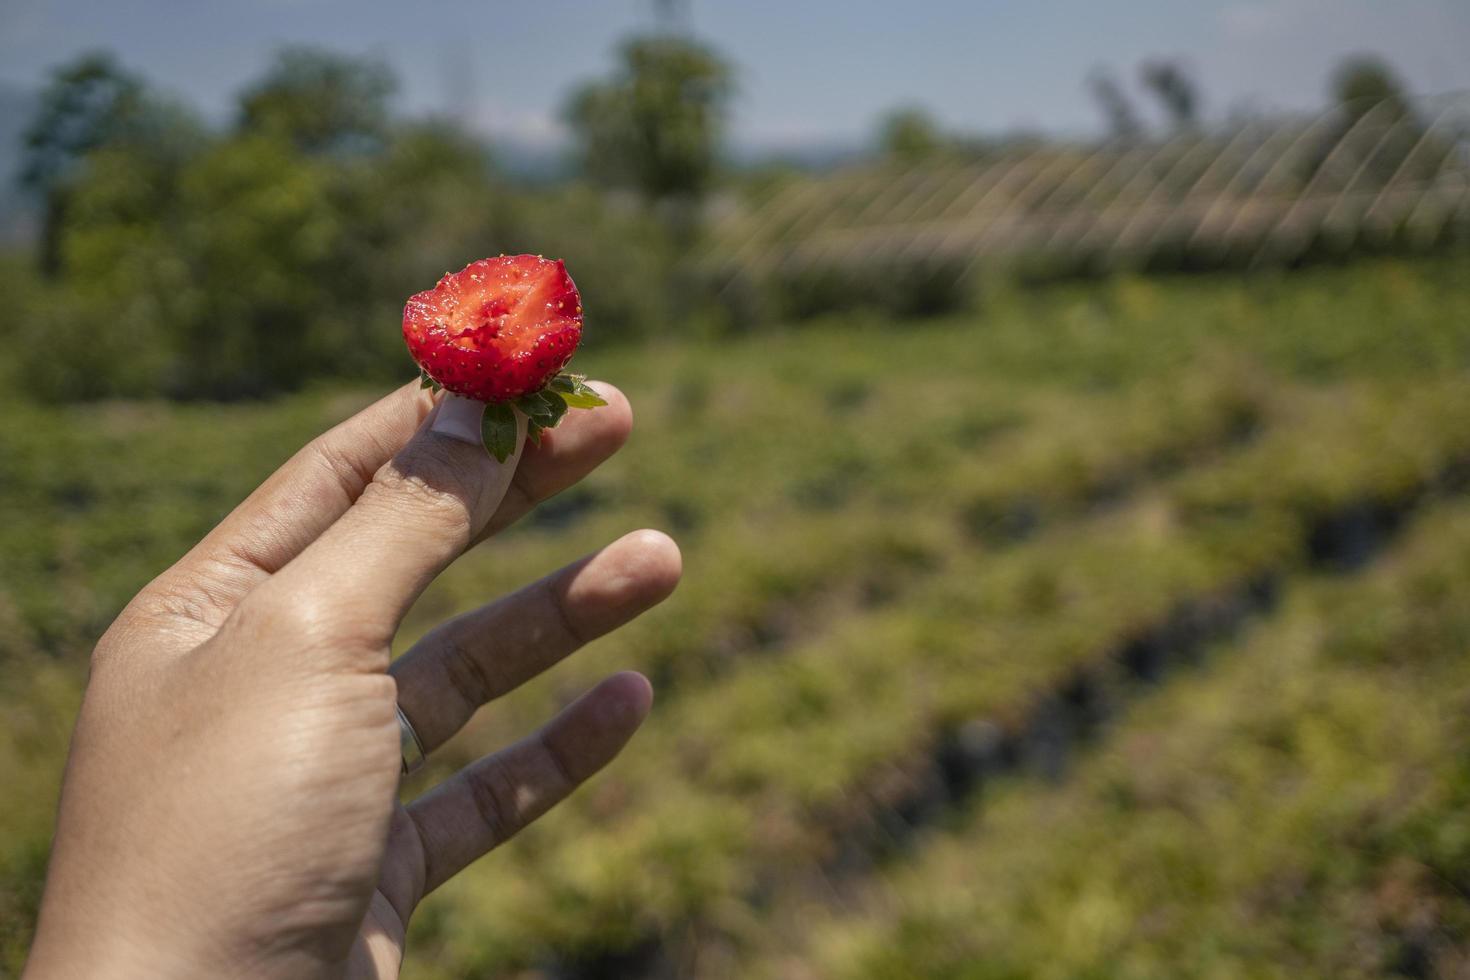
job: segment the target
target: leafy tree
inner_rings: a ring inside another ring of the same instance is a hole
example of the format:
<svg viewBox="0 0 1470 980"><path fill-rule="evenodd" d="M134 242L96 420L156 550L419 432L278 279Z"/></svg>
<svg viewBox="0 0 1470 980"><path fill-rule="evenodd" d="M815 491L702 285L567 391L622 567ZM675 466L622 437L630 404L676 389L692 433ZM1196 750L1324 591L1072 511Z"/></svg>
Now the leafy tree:
<svg viewBox="0 0 1470 980"><path fill-rule="evenodd" d="M1444 160L1454 152L1453 142L1426 135L1424 124L1419 120L1397 73L1385 60L1372 55L1355 55L1342 60L1330 78L1330 94L1338 108L1339 120L1331 135L1335 146L1340 143L1352 154L1351 170L1385 183L1406 168L1405 175L1412 179L1427 180L1433 177Z"/></svg>
<svg viewBox="0 0 1470 980"><path fill-rule="evenodd" d="M733 90L732 70L713 50L687 38L663 35L635 38L622 45L619 66L609 79L584 85L567 102L563 113L575 136L584 171L602 184L635 188L649 201L697 198L707 190L714 177L725 128L728 103Z"/></svg>
<svg viewBox="0 0 1470 980"><path fill-rule="evenodd" d="M1142 131L1142 126L1132 103L1112 73L1103 69L1095 69L1088 78L1088 89L1105 118L1110 134L1120 139L1136 139Z"/></svg>
<svg viewBox="0 0 1470 980"><path fill-rule="evenodd" d="M1182 130L1195 128L1199 122L1200 99L1196 84L1182 64L1171 60L1155 60L1146 62L1141 66L1140 73L1143 86L1157 98L1173 128Z"/></svg>
<svg viewBox="0 0 1470 980"><path fill-rule="evenodd" d="M931 157L944 150L949 142L934 119L922 109L917 107L904 107L892 111L880 120L878 131L878 144L881 152L887 157L896 161L912 163Z"/></svg>
<svg viewBox="0 0 1470 980"><path fill-rule="evenodd" d="M1411 116L1411 110L1402 84L1396 72L1387 62L1374 55L1355 55L1347 58L1338 65L1331 76L1330 88L1333 101L1340 106L1348 117L1355 121L1377 106L1384 105L1383 114L1395 121Z"/></svg>
<svg viewBox="0 0 1470 980"><path fill-rule="evenodd" d="M243 93L240 99L240 127L243 131L288 140L303 152L348 154L380 150L390 126L389 101L397 86L391 71L381 62L341 55L310 47L293 46L281 50L266 75Z"/></svg>
<svg viewBox="0 0 1470 980"><path fill-rule="evenodd" d="M169 387L179 395L213 397L254 395L295 386L313 375L337 373L336 358L351 358L360 298L352 296L353 270L338 262L342 239L349 234L331 190L331 167L301 154L283 139L254 135L222 142L189 168L180 187L180 226L172 240L188 270L188 292L175 333L180 362Z"/></svg>
<svg viewBox="0 0 1470 980"><path fill-rule="evenodd" d="M70 192L89 153L124 136L143 114L145 98L143 81L120 67L106 52L89 52L56 69L42 94L38 108L24 136L24 154L20 175L21 184L40 195L44 208L39 263L44 274L55 277L61 268L61 234Z"/></svg>

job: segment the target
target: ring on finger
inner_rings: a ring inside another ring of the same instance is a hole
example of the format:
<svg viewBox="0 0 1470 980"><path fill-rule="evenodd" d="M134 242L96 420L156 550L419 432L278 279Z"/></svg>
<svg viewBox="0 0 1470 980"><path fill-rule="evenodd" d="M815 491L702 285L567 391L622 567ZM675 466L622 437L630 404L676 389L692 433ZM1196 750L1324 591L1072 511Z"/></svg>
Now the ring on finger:
<svg viewBox="0 0 1470 980"><path fill-rule="evenodd" d="M413 774L424 765L426 755L421 739L399 705L396 709L400 730L401 772L404 776Z"/></svg>

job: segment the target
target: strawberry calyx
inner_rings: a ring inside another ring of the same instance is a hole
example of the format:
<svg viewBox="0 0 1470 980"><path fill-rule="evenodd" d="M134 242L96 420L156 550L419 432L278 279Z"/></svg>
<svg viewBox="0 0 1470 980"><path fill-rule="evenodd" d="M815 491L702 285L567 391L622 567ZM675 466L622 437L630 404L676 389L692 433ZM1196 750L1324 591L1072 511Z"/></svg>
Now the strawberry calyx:
<svg viewBox="0 0 1470 980"><path fill-rule="evenodd" d="M586 381L585 376L561 371L542 388L510 400L487 403L482 423L482 435L486 449L502 464L516 449L518 437L517 411L527 419L527 440L539 446L542 431L557 427L569 409L591 409L608 404ZM419 387L439 392L443 387L421 369Z"/></svg>

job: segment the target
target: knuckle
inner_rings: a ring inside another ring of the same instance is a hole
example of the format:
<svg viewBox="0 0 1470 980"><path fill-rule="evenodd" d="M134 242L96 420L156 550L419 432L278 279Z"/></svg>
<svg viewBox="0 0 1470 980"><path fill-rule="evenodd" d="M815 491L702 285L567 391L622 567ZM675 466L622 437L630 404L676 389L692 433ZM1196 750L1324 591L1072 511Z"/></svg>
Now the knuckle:
<svg viewBox="0 0 1470 980"><path fill-rule="evenodd" d="M383 467L362 495L370 504L401 513L419 523L427 522L436 530L466 538L472 533L475 498L469 488L466 474L440 451L417 452L411 457L392 461Z"/></svg>
<svg viewBox="0 0 1470 980"><path fill-rule="evenodd" d="M504 842L519 830L520 822L517 804L517 788L515 780L507 765L499 759L491 757L482 768L468 777L469 792L477 814L487 829L492 847Z"/></svg>
<svg viewBox="0 0 1470 980"><path fill-rule="evenodd" d="M452 690L458 694L468 708L475 709L485 704L508 689L501 671L493 665L490 658L478 655L477 649L460 636L448 635L443 638L443 661L445 674Z"/></svg>
<svg viewBox="0 0 1470 980"><path fill-rule="evenodd" d="M549 769L559 783L557 790L559 795L570 792L579 782L558 747L554 744L542 733L538 738L539 744L546 758Z"/></svg>
<svg viewBox="0 0 1470 980"><path fill-rule="evenodd" d="M551 617L562 637L562 643L568 651L577 649L587 644L592 638L585 627L579 623L570 608L565 592L557 587L554 581L550 578L542 580L538 587L542 593L543 600L550 611Z"/></svg>
<svg viewBox="0 0 1470 980"><path fill-rule="evenodd" d="M346 451L341 443L332 437L334 432L328 432L316 437L301 450L300 454L325 470L330 476L334 485L344 489L361 488L369 484L373 475L371 465L366 462L367 456Z"/></svg>

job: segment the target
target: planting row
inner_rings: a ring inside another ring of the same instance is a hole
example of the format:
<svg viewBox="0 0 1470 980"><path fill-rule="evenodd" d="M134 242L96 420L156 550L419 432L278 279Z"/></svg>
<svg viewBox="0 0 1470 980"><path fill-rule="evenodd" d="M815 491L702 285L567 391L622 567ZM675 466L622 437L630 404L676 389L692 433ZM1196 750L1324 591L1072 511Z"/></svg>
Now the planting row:
<svg viewBox="0 0 1470 980"><path fill-rule="evenodd" d="M466 740L439 756L445 769L534 724L606 670L635 666L652 677L663 702L714 682L745 656L784 648L826 631L832 622L866 610L895 605L978 544L1002 545L1104 505L1117 506L1144 485L1178 469L1232 450L1246 437L1269 425L1272 412L1291 403L1287 393L1242 389L1202 370L1173 391L1149 386L1122 394L1047 396L1028 406L1027 420L964 453L948 452L919 464L893 457L841 478L814 459L802 479L823 489L824 505L799 494L744 503L732 518L678 535L686 563L685 582L664 608L596 644L549 678L503 703ZM421 602L404 634L404 640L488 594L515 587L551 550L564 560L627 529L640 510L620 501L641 491L605 488L609 506L569 527L512 533L465 557ZM1006 535L979 525L979 510L1012 516ZM884 457L876 448L853 460Z"/></svg>
<svg viewBox="0 0 1470 980"><path fill-rule="evenodd" d="M1280 614L1236 644L1213 651L1207 666L1150 694L1063 787L1016 783L993 795L958 827L926 843L918 857L894 866L849 915L827 916L817 907L802 909L803 932L772 922L765 974L783 977L919 977L1454 976L1470 966L1470 912L1463 899L1470 877L1470 728L1464 717L1470 635L1470 509L1458 503L1429 514L1386 562L1360 578L1308 582L1292 590Z"/></svg>
<svg viewBox="0 0 1470 980"><path fill-rule="evenodd" d="M1054 704L1104 699L1118 678L1148 673L1157 657L1193 655L1264 608L1284 578L1309 563L1365 555L1387 536L1401 516L1426 496L1450 487L1470 451L1470 394L1457 385L1425 385L1408 392L1377 388L1302 393L1288 419L1239 452L1191 469L1126 503L997 554L961 550L923 590L881 609L858 613L779 656L752 662L715 685L688 693L656 714L630 758L517 847L449 886L453 899L429 908L416 929L434 959L469 971L554 958L565 964L648 950L662 937L700 935L736 945L774 895L860 874L912 829L944 811L979 774L1013 768L1019 751L1050 772L1062 765Z"/></svg>

